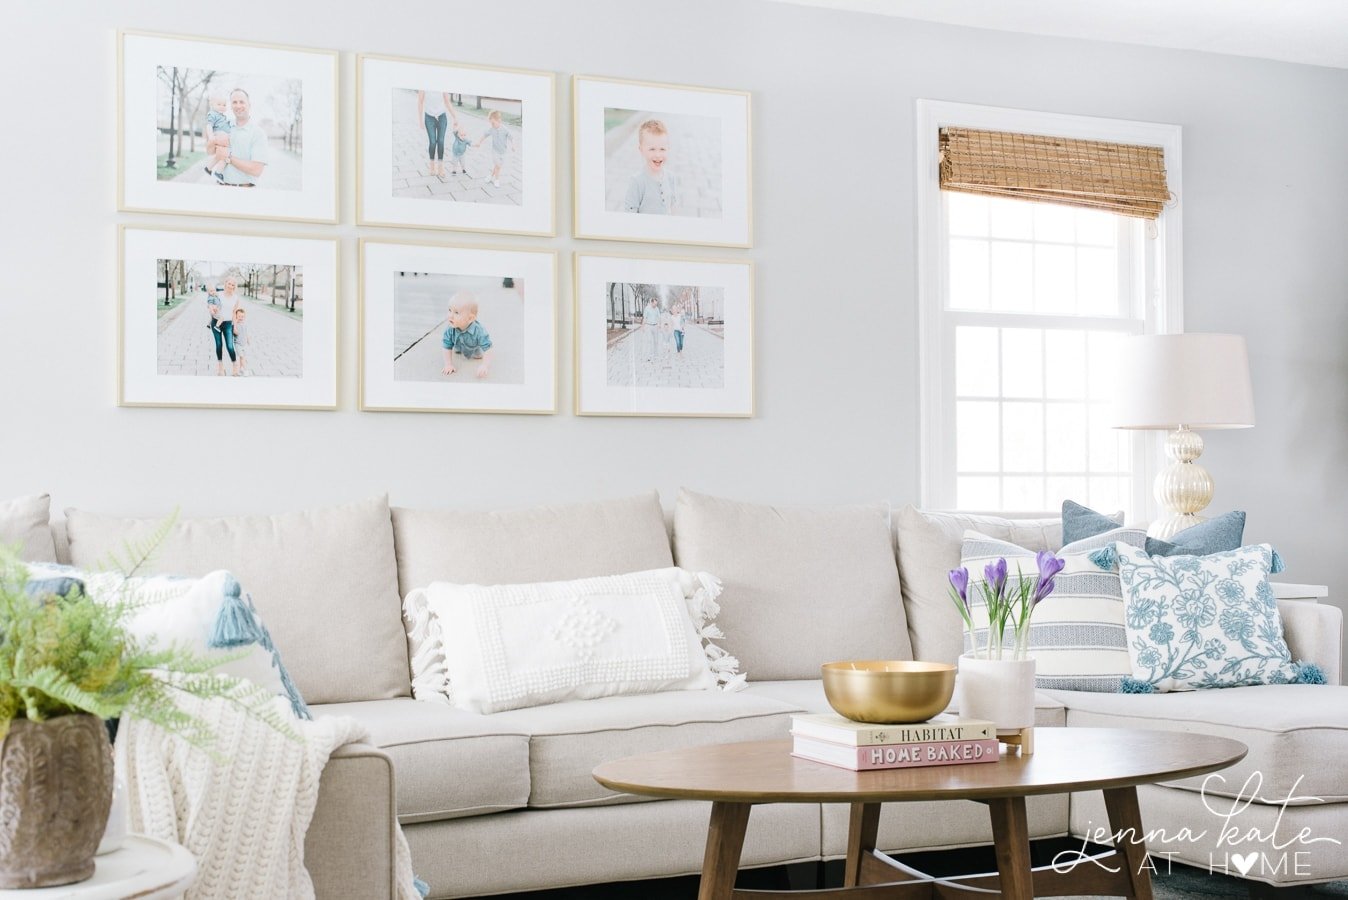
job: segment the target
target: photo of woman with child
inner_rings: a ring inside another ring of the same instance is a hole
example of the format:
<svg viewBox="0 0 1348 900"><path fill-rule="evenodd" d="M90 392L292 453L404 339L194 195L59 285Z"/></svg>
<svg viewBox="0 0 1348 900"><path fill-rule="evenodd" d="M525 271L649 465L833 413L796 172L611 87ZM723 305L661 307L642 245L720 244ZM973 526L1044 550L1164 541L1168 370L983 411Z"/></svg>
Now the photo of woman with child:
<svg viewBox="0 0 1348 900"><path fill-rule="evenodd" d="M523 102L515 98L487 97L429 89L394 89L392 102L393 116L393 197L453 202L519 205L523 202L522 154Z"/></svg>
<svg viewBox="0 0 1348 900"><path fill-rule="evenodd" d="M724 288L709 286L608 283L607 385L614 387L722 388L725 380Z"/></svg>

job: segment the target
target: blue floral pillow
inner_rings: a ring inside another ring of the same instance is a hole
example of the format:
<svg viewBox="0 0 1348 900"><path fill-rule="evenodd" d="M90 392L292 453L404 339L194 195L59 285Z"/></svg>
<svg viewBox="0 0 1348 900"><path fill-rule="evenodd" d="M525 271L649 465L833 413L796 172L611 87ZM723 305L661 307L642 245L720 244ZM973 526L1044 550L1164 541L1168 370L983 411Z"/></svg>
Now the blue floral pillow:
<svg viewBox="0 0 1348 900"><path fill-rule="evenodd" d="M1291 658L1268 575L1275 569L1276 554L1267 543L1204 556L1156 557L1123 542L1114 545L1123 590L1129 654L1134 678L1156 692L1296 682L1301 671Z"/></svg>

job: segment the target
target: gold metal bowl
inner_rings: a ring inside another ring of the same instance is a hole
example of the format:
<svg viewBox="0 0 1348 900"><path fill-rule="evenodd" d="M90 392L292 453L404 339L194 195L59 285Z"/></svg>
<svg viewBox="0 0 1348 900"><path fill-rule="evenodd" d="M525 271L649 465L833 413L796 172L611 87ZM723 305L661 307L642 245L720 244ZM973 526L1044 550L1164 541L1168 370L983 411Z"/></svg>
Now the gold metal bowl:
<svg viewBox="0 0 1348 900"><path fill-rule="evenodd" d="M950 702L954 689L957 667L951 664L915 661L862 660L825 663L821 667L824 690L829 704L844 717L865 723L888 724L923 722L943 711Z"/></svg>

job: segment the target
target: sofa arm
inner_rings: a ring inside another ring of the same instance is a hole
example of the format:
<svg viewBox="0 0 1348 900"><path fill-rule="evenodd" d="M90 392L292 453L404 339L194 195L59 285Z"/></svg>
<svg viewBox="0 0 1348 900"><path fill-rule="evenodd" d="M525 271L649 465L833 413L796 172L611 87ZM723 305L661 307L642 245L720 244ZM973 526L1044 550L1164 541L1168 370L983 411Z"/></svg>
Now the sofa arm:
<svg viewBox="0 0 1348 900"><path fill-rule="evenodd" d="M1333 605L1295 600L1278 600L1278 606L1286 639L1293 659L1316 663L1321 667L1329 684L1339 684L1341 675L1342 629L1342 612Z"/></svg>
<svg viewBox="0 0 1348 900"><path fill-rule="evenodd" d="M397 897L395 866L396 819L394 770L389 756L372 745L358 743L342 746L333 753L322 773L317 805L305 839L305 865L312 879L317 900L338 900L353 897L393 900Z"/></svg>

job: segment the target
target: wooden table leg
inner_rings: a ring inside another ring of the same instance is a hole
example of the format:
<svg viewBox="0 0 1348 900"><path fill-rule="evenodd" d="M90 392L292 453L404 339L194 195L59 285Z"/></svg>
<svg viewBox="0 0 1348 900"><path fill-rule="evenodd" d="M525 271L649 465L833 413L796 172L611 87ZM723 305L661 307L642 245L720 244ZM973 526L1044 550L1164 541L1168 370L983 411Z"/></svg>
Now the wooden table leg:
<svg viewBox="0 0 1348 900"><path fill-rule="evenodd" d="M862 858L876 847L879 819L881 803L851 803L850 808L848 838L843 885L849 887L860 885Z"/></svg>
<svg viewBox="0 0 1348 900"><path fill-rule="evenodd" d="M1129 897L1139 900L1152 900L1153 894L1145 843L1145 834L1141 822L1136 788L1130 786L1103 791L1110 827L1114 836L1115 848L1130 887Z"/></svg>
<svg viewBox="0 0 1348 900"><path fill-rule="evenodd" d="M698 900L731 900L747 824L751 808L750 803L713 802L698 896Z"/></svg>
<svg viewBox="0 0 1348 900"><path fill-rule="evenodd" d="M1030 860L1028 824L1024 797L1013 797L988 800L1000 885L1001 897L1034 900Z"/></svg>

